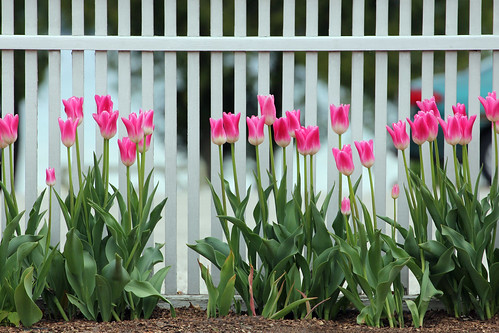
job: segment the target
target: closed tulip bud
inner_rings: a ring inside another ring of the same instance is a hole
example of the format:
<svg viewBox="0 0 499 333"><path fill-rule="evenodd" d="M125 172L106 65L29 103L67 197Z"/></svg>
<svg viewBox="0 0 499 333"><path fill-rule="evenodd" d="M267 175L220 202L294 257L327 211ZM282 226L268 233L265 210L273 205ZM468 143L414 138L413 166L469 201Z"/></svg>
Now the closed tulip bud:
<svg viewBox="0 0 499 333"><path fill-rule="evenodd" d="M239 124L241 113L239 113L236 115L229 112L229 113L224 112L223 115L223 125L228 143L234 143L238 141L239 139Z"/></svg>
<svg viewBox="0 0 499 333"><path fill-rule="evenodd" d="M351 146L348 144L344 145L342 149L334 148L332 150L335 160L337 168L339 172L346 176L350 176L354 171L354 167Z"/></svg>
<svg viewBox="0 0 499 333"><path fill-rule="evenodd" d="M272 125L276 119L276 110L274 100L274 96L272 95L259 95L257 96L259 103L261 112L261 116L265 119L265 124L268 125Z"/></svg>
<svg viewBox="0 0 499 333"><path fill-rule="evenodd" d="M343 103L337 107L332 103L330 106L330 113L331 125L334 132L340 135L346 132L349 126L349 112L350 104L343 105Z"/></svg>
<svg viewBox="0 0 499 333"><path fill-rule="evenodd" d="M122 120L127 130L129 140L135 143L139 143L143 138L144 137L143 122L143 117L138 117L136 113L131 113L128 118L123 118L122 116Z"/></svg>
<svg viewBox="0 0 499 333"><path fill-rule="evenodd" d="M406 124L402 120L398 120L400 121L392 124L393 129L388 126L386 126L386 128L391 136L395 147L400 150L404 150L409 146L410 140L408 135L406 131Z"/></svg>
<svg viewBox="0 0 499 333"><path fill-rule="evenodd" d="M260 145L264 140L264 135L263 130L265 123L265 119L264 117L260 117L252 116L251 118L247 117L248 135L248 142L253 145L256 146Z"/></svg>
<svg viewBox="0 0 499 333"><path fill-rule="evenodd" d="M485 98L484 98L480 96L478 97L480 101L484 108L486 115L487 119L492 122L496 122L499 121L499 99L496 98L496 93L495 91L487 94L489 95Z"/></svg>
<svg viewBox="0 0 499 333"><path fill-rule="evenodd" d="M294 110L292 111L286 111L286 117L288 120L288 127L289 135L294 138L296 138L295 134L295 130L301 128L300 119L300 110Z"/></svg>
<svg viewBox="0 0 499 333"><path fill-rule="evenodd" d="M0 117L0 136L5 145L9 145L14 143L17 139L18 135L18 130L19 116L17 115L7 114L2 120Z"/></svg>
<svg viewBox="0 0 499 333"><path fill-rule="evenodd" d="M46 169L46 185L51 187L55 185L56 180L55 176L55 172L54 168L50 168L50 167Z"/></svg>
<svg viewBox="0 0 499 333"><path fill-rule="evenodd" d="M471 142L472 138L472 133L473 125L476 119L477 115L474 115L469 118L469 120L466 116L462 116L458 117L459 125L460 123L461 133L461 138L459 142L459 144L464 145L468 144Z"/></svg>
<svg viewBox="0 0 499 333"><path fill-rule="evenodd" d="M61 140L64 145L69 148L70 147L75 143L76 132L79 120L78 119L72 120L73 119L68 119L64 121L60 118L58 119L61 133Z"/></svg>
<svg viewBox="0 0 499 333"><path fill-rule="evenodd" d="M227 142L226 136L223 125L223 118L217 119L210 118L211 136L212 142L217 145L222 145Z"/></svg>
<svg viewBox="0 0 499 333"><path fill-rule="evenodd" d="M134 164L134 163L136 159L136 144L129 139L128 137L124 137L122 140L118 139L118 144L120 152L121 160L124 165L128 167Z"/></svg>
<svg viewBox="0 0 499 333"><path fill-rule="evenodd" d="M351 209L350 200L348 197L344 197L342 201L341 202L341 213L346 216L350 215L351 213Z"/></svg>
<svg viewBox="0 0 499 333"><path fill-rule="evenodd" d="M139 117L143 117L142 122L143 131L145 136L149 135L153 133L155 127L153 122L154 112L153 110L146 111L140 110L139 111Z"/></svg>
<svg viewBox="0 0 499 333"><path fill-rule="evenodd" d="M398 198L400 193L400 189L398 184L394 184L392 188L391 195L393 199L397 199Z"/></svg>
<svg viewBox="0 0 499 333"><path fill-rule="evenodd" d="M99 127L101 135L104 139L110 139L116 135L117 129L117 122L119 115L119 111L110 111L104 110L99 113L91 114Z"/></svg>
<svg viewBox="0 0 499 333"><path fill-rule="evenodd" d="M359 141L354 141L354 143L358 151L361 163L364 167L369 168L374 164L375 158L373 152L373 140L371 139L372 140L357 142Z"/></svg>
<svg viewBox="0 0 499 333"><path fill-rule="evenodd" d="M412 132L412 136L413 140L417 145L421 145L428 140L429 134L429 129L423 112L420 113L422 114L416 114L414 117L414 122L412 122L408 117L407 120L410 125Z"/></svg>
<svg viewBox="0 0 499 333"><path fill-rule="evenodd" d="M277 118L275 122L273 123L274 135L274 139L277 144L281 147L286 147L290 144L291 140L291 138L289 134L288 125L288 119L284 117L280 117L282 118Z"/></svg>
<svg viewBox="0 0 499 333"><path fill-rule="evenodd" d="M62 100L68 118L74 120L78 119L78 126L82 123L83 119L83 97L77 97L73 96L66 100Z"/></svg>

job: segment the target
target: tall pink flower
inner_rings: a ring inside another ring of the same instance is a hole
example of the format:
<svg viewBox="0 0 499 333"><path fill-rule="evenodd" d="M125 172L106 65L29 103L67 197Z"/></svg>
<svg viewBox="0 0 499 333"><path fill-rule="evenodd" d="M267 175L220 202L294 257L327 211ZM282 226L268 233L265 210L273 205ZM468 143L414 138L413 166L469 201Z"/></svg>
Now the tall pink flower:
<svg viewBox="0 0 499 333"><path fill-rule="evenodd" d="M143 122L143 117L138 117L136 113L131 113L128 118L129 119L122 117L122 120L127 130L129 140L135 143L139 143L143 138L144 137Z"/></svg>
<svg viewBox="0 0 499 333"><path fill-rule="evenodd" d="M69 148L70 147L75 143L76 130L77 130L78 123L78 119L72 120L71 118L65 121L63 121L60 117L58 120L60 128L61 134L61 140L64 145Z"/></svg>
<svg viewBox="0 0 499 333"><path fill-rule="evenodd" d="M295 130L300 128L301 127L300 118L300 110L298 109L299 110L287 111L286 112L286 117L288 120L288 125L289 135L294 138L296 138L295 134Z"/></svg>
<svg viewBox="0 0 499 333"><path fill-rule="evenodd" d="M223 145L227 140L225 130L224 132L223 120L222 118L218 119L216 119L210 118L211 136L212 142L217 145Z"/></svg>
<svg viewBox="0 0 499 333"><path fill-rule="evenodd" d="M82 123L84 115L83 114L83 97L77 97L73 96L66 100L62 100L68 118L74 120L78 119L78 126Z"/></svg>
<svg viewBox="0 0 499 333"><path fill-rule="evenodd" d="M421 145L428 140L429 134L429 129L424 112L423 112L416 114L414 117L414 122L411 121L410 118L406 118L409 123L412 131L412 136L413 140L417 145Z"/></svg>
<svg viewBox="0 0 499 333"><path fill-rule="evenodd" d="M261 144L264 140L264 135L263 130L265 123L265 119L264 117L260 117L252 116L251 118L247 116L248 135L248 139L249 143L255 146L257 146Z"/></svg>
<svg viewBox="0 0 499 333"><path fill-rule="evenodd" d="M354 171L354 167L351 146L348 144L343 146L341 150L336 147L332 149L333 155L335 159L336 165L339 172L346 176L350 176Z"/></svg>
<svg viewBox="0 0 499 333"><path fill-rule="evenodd" d="M146 136L146 146L145 151L146 153L149 149L151 141L152 135L153 134L150 134ZM140 153L143 153L144 151L144 139L143 139L139 142L138 147L140 149L138 149Z"/></svg>
<svg viewBox="0 0 499 333"><path fill-rule="evenodd" d="M375 158L373 152L373 141L372 139L368 141L354 141L356 147L359 154L360 159L361 163L364 167L369 168L374 164Z"/></svg>
<svg viewBox="0 0 499 333"><path fill-rule="evenodd" d="M100 129L101 136L105 139L110 139L116 135L117 129L117 122L119 115L119 111L110 111L104 110L99 113L92 114L93 117Z"/></svg>
<svg viewBox="0 0 499 333"><path fill-rule="evenodd" d="M342 201L341 202L341 212L343 215L347 215L347 216L351 214L351 209L350 200L348 197L344 197Z"/></svg>
<svg viewBox="0 0 499 333"><path fill-rule="evenodd" d="M444 120L440 119L439 118L439 122L443 130L445 139L447 143L454 146L460 142L462 134L461 129L460 123L458 119L459 115L457 116L448 116L448 119L447 124Z"/></svg>
<svg viewBox="0 0 499 333"><path fill-rule="evenodd" d="M496 122L499 121L499 99L496 98L496 93L494 90L493 92L489 92L487 97L485 98L484 98L480 96L478 97L484 108L486 115L487 119L492 122Z"/></svg>
<svg viewBox="0 0 499 333"><path fill-rule="evenodd" d="M129 139L128 137L124 137L122 140L118 139L118 144L120 152L121 158L122 163L126 166L128 167L134 164L134 163L136 159L136 144Z"/></svg>
<svg viewBox="0 0 499 333"><path fill-rule="evenodd" d="M346 105L340 104L337 108L334 104L330 104L330 111L331 125L334 132L340 135L346 132L349 126L349 112L350 104L344 104Z"/></svg>
<svg viewBox="0 0 499 333"><path fill-rule="evenodd" d="M398 198L400 193L400 189L398 184L394 184L392 188L391 195L393 199L397 199Z"/></svg>
<svg viewBox="0 0 499 333"><path fill-rule="evenodd" d="M56 181L55 175L55 171L54 168L50 168L50 167L46 169L46 185L49 186L54 186Z"/></svg>
<svg viewBox="0 0 499 333"><path fill-rule="evenodd" d="M433 113L436 118L441 118L440 113L437 107L436 102L435 96L433 96L429 99L426 99L422 101L416 101L416 103L422 112L429 112Z"/></svg>
<svg viewBox="0 0 499 333"><path fill-rule="evenodd" d="M477 115L472 115L469 119L465 116L457 116L461 130L461 138L459 142L459 144L464 145L468 144L471 142L472 138L472 133L473 125L477 117Z"/></svg>
<svg viewBox="0 0 499 333"><path fill-rule="evenodd" d="M239 124L241 113L235 114L223 112L223 125L226 135L228 144L229 143L234 143L238 141L239 139Z"/></svg>
<svg viewBox="0 0 499 333"><path fill-rule="evenodd" d="M95 95L94 98L96 103L97 109L97 114L99 114L104 111L106 111L110 113L113 111L113 103L110 95Z"/></svg>
<svg viewBox="0 0 499 333"><path fill-rule="evenodd" d="M3 142L7 145L14 143L17 139L18 135L18 130L19 116L17 115L7 114L2 120L0 117L0 135Z"/></svg>
<svg viewBox="0 0 499 333"><path fill-rule="evenodd" d="M265 118L265 124L268 125L272 125L276 119L276 109L274 101L274 96L272 95L259 95L257 96L259 103L261 112L261 116Z"/></svg>
<svg viewBox="0 0 499 333"><path fill-rule="evenodd" d="M315 155L320 148L320 139L319 130L318 126L309 126L307 127L302 127L295 131L297 147L300 154L305 155Z"/></svg>
<svg viewBox="0 0 499 333"><path fill-rule="evenodd" d="M291 140L291 138L289 134L288 123L288 119L284 117L280 117L282 118L277 118L275 122L273 123L274 135L274 139L277 144L281 147L286 147L290 144Z"/></svg>
<svg viewBox="0 0 499 333"><path fill-rule="evenodd" d="M147 111L139 110L139 117L143 118L142 122L142 126L143 130L145 136L149 135L153 133L155 127L153 121L154 114L154 110L151 110Z"/></svg>
<svg viewBox="0 0 499 333"><path fill-rule="evenodd" d="M409 146L410 140L408 135L406 131L406 123L401 120L398 121L400 122L394 123L392 125L393 129L391 128L387 125L386 128L391 136L395 147L396 148L400 150L404 150Z"/></svg>
<svg viewBox="0 0 499 333"><path fill-rule="evenodd" d="M461 114L459 115L463 116L467 117L466 110L466 106L464 104L458 103L457 104L452 106L452 108L454 115Z"/></svg>

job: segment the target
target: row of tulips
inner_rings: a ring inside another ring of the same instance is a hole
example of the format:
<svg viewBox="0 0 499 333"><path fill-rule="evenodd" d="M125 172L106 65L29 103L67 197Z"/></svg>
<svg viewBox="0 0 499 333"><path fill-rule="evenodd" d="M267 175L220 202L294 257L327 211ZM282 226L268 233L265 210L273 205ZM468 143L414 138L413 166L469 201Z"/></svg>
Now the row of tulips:
<svg viewBox="0 0 499 333"><path fill-rule="evenodd" d="M439 297L454 316L466 314L473 310L482 318L491 318L499 309L499 249L494 247L499 210L497 171L497 131L499 119L499 104L495 92L480 100L495 132L494 139L496 150L496 174L489 194L480 200L478 196L478 177L473 187L466 150L476 116L467 117L464 105L453 106L454 115L442 120L434 98L417 102L420 110L409 122L414 142L420 147L420 158L423 163L422 145L428 142L430 147L432 190L428 189L423 168L418 175L408 168L405 153L410 140L403 120L386 127L395 146L403 155L408 187L404 188L413 223L407 230L397 222L395 209L392 217L377 216L371 168L374 164L373 140L355 142L362 166L368 169L372 198L372 213L355 194L360 178L353 184L351 177L355 168L350 144L342 145L341 137L349 128L349 105L330 106L331 129L339 136L339 146L331 149L340 175L338 199L341 208L339 212L326 214L333 188L326 194L322 206L318 206L319 197L313 190L313 157L320 148L319 129L315 126L301 127L299 110L286 112L286 117L277 118L273 95L258 97L261 116L247 117L248 142L255 147L257 170L255 177L259 200L252 212L256 226L252 229L246 223L246 212L251 186L244 197L240 197L234 157L234 144L239 138L239 114L224 113L222 119L210 119L212 142L219 146L220 158L221 199L210 183L215 207L227 241L207 238L188 246L208 259L221 270L220 285L215 288L206 268L200 264L210 294L209 315L225 315L220 306L237 290L252 313L274 318L282 317L292 312L295 317L311 317L331 318L349 302L360 311L357 322L379 327L385 318L391 326L404 326L403 309L404 288L399 274L403 267L408 267L420 283L420 294L414 301L406 300L415 326L421 326L431 297ZM283 173L280 182L275 173L272 140L269 140L270 159L269 186L263 189L258 146L264 142L264 125L268 125L268 133L283 150ZM455 184L447 177L446 166L440 166L437 139L440 124L446 141L454 150ZM296 141L297 182L293 186L291 201L286 197L286 150L292 138ZM232 188L223 175L222 145L227 142L231 144L235 184ZM378 227L378 218L391 225L391 235L384 235ZM273 196L276 221L269 222L269 200ZM241 234L244 240L248 256L247 262L239 251ZM457 162L456 144L463 146L463 166ZM343 175L348 182L349 193L344 199L341 192ZM435 224L436 232L434 241L428 238L429 223ZM400 189L396 184L391 191L393 199L398 200ZM358 290L362 290L369 299L367 306L361 301ZM305 175L300 175L300 154L303 158ZM482 265L482 256L487 258L487 266ZM232 209L232 215L227 208L227 198ZM403 241L397 242L396 229ZM339 297L340 290L345 297Z"/></svg>
<svg viewBox="0 0 499 333"><path fill-rule="evenodd" d="M63 317L67 321L79 312L89 320L120 320L129 316L133 318L150 317L159 299L169 302L159 292L170 267L153 270L157 263L163 262L162 243L146 248L147 243L161 217L166 198L153 207L153 200L157 187L149 190L152 172L145 176L145 155L149 148L154 128L152 110L133 113L122 119L129 136L118 140L122 163L127 167L127 189L126 197L109 182L109 143L117 133L118 110L114 110L111 96L95 96L97 113L92 114L103 138L103 155L100 159L95 156L93 166L85 173L81 170L78 136L78 127L84 122L83 98L73 97L63 101L68 120L58 119L62 143L67 149L69 177L69 190L65 199L53 188L56 183L55 169L51 168L46 169L46 183L49 188L49 204L48 223L42 223L45 212L40 212L45 190L39 196L30 212L25 233L21 233L19 222L24 213L18 211L13 189L9 192L5 185L0 181L4 194L7 225L3 233L0 245L0 315L0 323L29 326L41 319L42 313L36 302L40 296L44 299L47 315ZM63 249L51 244L52 192L56 196L68 230ZM17 116L6 116L8 123L0 122L0 138L11 145L17 136ZM76 147L78 187L76 193L72 182L71 151L72 146ZM138 186L137 192L130 179L130 167L137 162ZM109 212L116 202L120 212L119 216L114 216Z"/></svg>

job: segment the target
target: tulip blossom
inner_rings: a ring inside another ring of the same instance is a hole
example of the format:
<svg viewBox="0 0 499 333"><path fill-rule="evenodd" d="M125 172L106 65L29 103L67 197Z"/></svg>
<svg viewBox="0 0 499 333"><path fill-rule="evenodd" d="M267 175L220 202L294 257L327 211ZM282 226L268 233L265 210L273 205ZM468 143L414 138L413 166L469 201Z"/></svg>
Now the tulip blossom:
<svg viewBox="0 0 499 333"><path fill-rule="evenodd" d="M429 99L426 99L422 101L416 101L417 106L419 107L421 111L425 112L431 112L437 119L441 118L440 113L437 107L436 102L435 96L433 96Z"/></svg>
<svg viewBox="0 0 499 333"><path fill-rule="evenodd" d="M138 117L136 113L131 113L128 119L122 117L122 120L127 130L129 140L135 143L139 143L143 138L144 137L143 122L144 117Z"/></svg>
<svg viewBox="0 0 499 333"><path fill-rule="evenodd" d="M461 130L461 138L458 144L465 145L471 142L472 138L472 133L473 125L476 119L477 115L472 115L469 119L465 116L457 116Z"/></svg>
<svg viewBox="0 0 499 333"><path fill-rule="evenodd" d="M461 140L462 133L460 123L458 119L461 116L448 116L448 119L447 124L444 120L440 119L439 118L439 122L443 130L445 139L447 143L454 146L460 142Z"/></svg>
<svg viewBox="0 0 499 333"><path fill-rule="evenodd" d="M120 152L121 158L122 163L126 166L128 167L134 164L136 157L136 144L127 137L125 137L121 140L118 139L118 144Z"/></svg>
<svg viewBox="0 0 499 333"><path fill-rule="evenodd" d="M239 124L241 113L235 114L223 112L223 125L228 143L234 143L238 141L239 139Z"/></svg>
<svg viewBox="0 0 499 333"><path fill-rule="evenodd" d="M83 119L83 97L77 97L73 96L66 100L62 100L68 118L73 120L78 119L78 126L82 123Z"/></svg>
<svg viewBox="0 0 499 333"><path fill-rule="evenodd" d="M350 200L348 197L344 197L342 201L341 202L341 212L342 214L347 216L351 214L351 209Z"/></svg>
<svg viewBox="0 0 499 333"><path fill-rule="evenodd" d="M408 135L406 131L406 123L401 120L398 121L400 122L394 123L392 125L393 129L388 126L386 126L386 127L392 138L395 147L400 150L405 150L409 145L410 140Z"/></svg>
<svg viewBox="0 0 499 333"><path fill-rule="evenodd" d="M288 125L288 119L284 117L280 117L282 118L277 118L275 122L273 123L274 135L274 139L277 144L281 147L286 147L290 144L291 140L291 138L289 134Z"/></svg>
<svg viewBox="0 0 499 333"><path fill-rule="evenodd" d="M478 97L480 101L484 108L486 115L487 119L492 122L496 122L499 121L499 99L496 98L496 93L495 91L491 93L488 93L488 97L484 98L480 96Z"/></svg>
<svg viewBox="0 0 499 333"><path fill-rule="evenodd" d="M349 144L344 145L342 149L334 148L332 150L335 160L337 168L339 172L346 176L350 176L354 171L354 167L351 148Z"/></svg>
<svg viewBox="0 0 499 333"><path fill-rule="evenodd" d="M259 95L257 96L259 103L261 112L261 116L265 119L265 124L268 125L272 125L276 119L276 110L274 100L274 96L272 95Z"/></svg>
<svg viewBox="0 0 499 333"><path fill-rule="evenodd" d="M368 141L362 141L360 142L356 141L354 142L356 147L359 154L360 159L361 163L364 167L369 168L374 164L375 158L373 152L373 141L372 139Z"/></svg>
<svg viewBox="0 0 499 333"><path fill-rule="evenodd" d="M70 147L75 143L75 139L77 127L79 122L78 118L74 120L70 119L64 121L60 118L58 119L61 133L61 140L64 145L69 148Z"/></svg>
<svg viewBox="0 0 499 333"><path fill-rule="evenodd" d="M412 132L412 136L413 140L417 145L421 145L428 140L429 134L429 129L424 112L421 112L421 114L416 114L414 117L414 122L412 122L408 117L407 120L410 125Z"/></svg>
<svg viewBox="0 0 499 333"><path fill-rule="evenodd" d="M225 130L224 132L223 120L222 118L218 119L216 119L210 118L211 136L212 142L217 145L222 145L227 142Z"/></svg>
<svg viewBox="0 0 499 333"><path fill-rule="evenodd" d="M453 105L452 108L454 115L461 114L459 115L463 116L467 117L466 110L466 106L464 104L458 103L456 104L458 105Z"/></svg>
<svg viewBox="0 0 499 333"><path fill-rule="evenodd" d="M6 146L10 145L16 141L18 136L18 130L19 116L17 115L8 114L2 119L0 119L0 133L1 139Z"/></svg>
<svg viewBox="0 0 499 333"><path fill-rule="evenodd" d="M146 136L146 144L145 151L146 153L149 149L151 141L152 135L153 134L150 134ZM139 142L138 147L138 149L140 153L143 153L144 151L144 139L143 139Z"/></svg>
<svg viewBox="0 0 499 333"><path fill-rule="evenodd" d="M398 184L394 184L392 188L391 195L391 196L393 199L397 199L398 198L400 193L400 189Z"/></svg>
<svg viewBox="0 0 499 333"><path fill-rule="evenodd" d="M288 120L288 127L289 135L294 138L296 138L295 134L295 130L301 128L300 119L300 110L294 110L292 111L286 111L286 117Z"/></svg>
<svg viewBox="0 0 499 333"><path fill-rule="evenodd" d="M99 96L101 95L95 95L95 100L97 108L97 114L99 114L104 111L106 111L110 113L113 111L113 103L110 95L105 95Z"/></svg>
<svg viewBox="0 0 499 333"><path fill-rule="evenodd" d="M307 127L302 127L295 131L297 144L298 152L303 155L315 155L320 148L320 139L319 130L318 126L309 126Z"/></svg>
<svg viewBox="0 0 499 333"><path fill-rule="evenodd" d="M100 128L100 132L103 138L108 140L115 136L117 129L117 122L119 115L119 111L110 111L104 110L103 112L91 114Z"/></svg>
<svg viewBox="0 0 499 333"><path fill-rule="evenodd" d="M56 180L55 175L55 169L50 167L46 169L46 185L51 187L55 185Z"/></svg>
<svg viewBox="0 0 499 333"><path fill-rule="evenodd" d="M330 104L330 113L331 125L334 132L340 135L346 132L349 126L349 117L348 119L350 104L342 104L337 107L333 104Z"/></svg>
<svg viewBox="0 0 499 333"><path fill-rule="evenodd" d="M139 117L142 117L142 125L143 131L145 136L149 135L153 133L155 127L153 121L154 111L152 110L147 111L139 110Z"/></svg>
<svg viewBox="0 0 499 333"><path fill-rule="evenodd" d="M264 135L263 130L265 122L265 118L264 117L260 117L252 116L251 118L247 116L248 135L248 139L249 143L255 146L257 146L261 144L264 140Z"/></svg>

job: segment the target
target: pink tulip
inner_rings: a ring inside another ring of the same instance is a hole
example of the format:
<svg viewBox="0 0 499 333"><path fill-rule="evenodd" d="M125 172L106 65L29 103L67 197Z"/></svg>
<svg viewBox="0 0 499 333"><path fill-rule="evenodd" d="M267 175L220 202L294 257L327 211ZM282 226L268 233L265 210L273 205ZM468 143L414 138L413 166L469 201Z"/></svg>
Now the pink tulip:
<svg viewBox="0 0 499 333"><path fill-rule="evenodd" d="M340 135L346 132L349 126L349 117L348 119L350 104L342 104L337 107L331 103L330 108L331 125L334 132Z"/></svg>
<svg viewBox="0 0 499 333"><path fill-rule="evenodd" d="M104 110L99 113L92 114L93 117L100 129L100 132L103 138L108 140L115 136L117 129L117 122L119 115L119 111L110 111Z"/></svg>
<svg viewBox="0 0 499 333"><path fill-rule="evenodd" d="M289 134L288 123L288 119L284 117L280 117L282 118L277 118L275 122L273 123L274 135L274 139L277 144L281 147L286 147L290 144L291 140L291 138Z"/></svg>
<svg viewBox="0 0 499 333"><path fill-rule="evenodd" d="M9 145L13 143L17 140L18 134L18 130L19 116L17 115L7 114L2 120L0 117L0 134L1 138L5 145Z"/></svg>
<svg viewBox="0 0 499 333"><path fill-rule="evenodd" d="M223 125L223 118L217 119L210 118L211 136L212 142L217 145L222 145L227 142L226 135Z"/></svg>
<svg viewBox="0 0 499 333"><path fill-rule="evenodd" d="M461 128L460 123L457 118L461 116L448 116L448 119L447 124L444 120L440 119L439 118L439 122L443 130L445 139L447 143L454 146L454 145L458 144L461 140Z"/></svg>
<svg viewBox="0 0 499 333"><path fill-rule="evenodd" d="M359 154L360 159L361 163L364 167L369 168L374 164L375 158L373 152L373 140L371 139L372 140L357 142L359 141L354 141L356 147Z"/></svg>
<svg viewBox="0 0 499 333"><path fill-rule="evenodd" d="M350 200L348 197L344 197L342 201L341 202L341 212L342 214L347 216L351 214L351 209Z"/></svg>
<svg viewBox="0 0 499 333"><path fill-rule="evenodd" d="M264 140L264 135L263 131L265 123L265 119L264 117L260 117L252 116L251 118L247 116L248 136L248 142L253 145L256 146L260 145Z"/></svg>
<svg viewBox="0 0 499 333"><path fill-rule="evenodd" d="M400 189L398 184L394 184L392 188L391 195L393 199L397 199L399 197Z"/></svg>
<svg viewBox="0 0 499 333"><path fill-rule="evenodd" d="M300 110L296 110L291 111L286 111L286 117L288 120L288 125L289 135L294 138L296 138L295 134L295 130L300 128L301 127L300 120Z"/></svg>
<svg viewBox="0 0 499 333"><path fill-rule="evenodd" d="M440 113L437 107L436 103L435 96L433 96L429 99L426 99L422 101L416 101L416 103L422 112L431 112L437 119L441 118Z"/></svg>
<svg viewBox="0 0 499 333"><path fill-rule="evenodd" d="M46 169L46 185L49 186L54 186L56 181L55 175L55 171L54 168L50 168L50 167Z"/></svg>
<svg viewBox="0 0 499 333"><path fill-rule="evenodd" d="M154 111L152 110L147 111L139 110L139 117L143 118L142 122L142 126L143 130L145 136L149 135L153 133L155 127L153 121Z"/></svg>
<svg viewBox="0 0 499 333"><path fill-rule="evenodd" d="M458 144L465 145L470 143L472 139L472 133L473 125L478 115L474 115L469 118L469 119L465 116L457 116L461 130L461 139Z"/></svg>
<svg viewBox="0 0 499 333"><path fill-rule="evenodd" d="M239 124L241 113L239 113L236 115L229 112L230 113L223 112L223 125L226 135L228 144L229 143L234 143L238 141L239 139Z"/></svg>
<svg viewBox="0 0 499 333"><path fill-rule="evenodd" d="M274 96L272 95L259 95L257 96L259 103L261 112L261 116L265 118L265 124L268 125L272 125L276 119L276 110L274 100Z"/></svg>
<svg viewBox="0 0 499 333"><path fill-rule="evenodd" d="M458 103L456 104L458 105L453 105L452 108L454 115L460 114L461 115L467 117L466 110L466 106L464 104Z"/></svg>
<svg viewBox="0 0 499 333"><path fill-rule="evenodd" d="M135 143L139 143L143 138L144 137L143 122L144 117L138 117L136 113L131 113L128 119L122 117L122 120L127 130L129 140L130 140Z"/></svg>
<svg viewBox="0 0 499 333"><path fill-rule="evenodd" d="M412 136L413 140L417 145L421 145L428 140L429 134L429 128L426 121L426 118L423 111L421 114L416 114L414 117L414 122L412 122L408 117L407 120L410 125L412 132Z"/></svg>
<svg viewBox="0 0 499 333"><path fill-rule="evenodd" d="M499 121L499 99L496 98L496 93L495 91L491 93L489 92L487 97L485 98L484 98L480 96L478 97L484 108L486 115L487 119L492 122L496 122Z"/></svg>
<svg viewBox="0 0 499 333"><path fill-rule="evenodd" d="M308 130L304 127L299 127L301 128L295 130L296 142L298 152L302 155L308 155L309 151L308 152L307 140Z"/></svg>
<svg viewBox="0 0 499 333"><path fill-rule="evenodd" d="M75 143L75 140L76 132L79 120L78 119L72 120L71 118L65 121L64 121L60 118L58 119L61 133L61 140L64 145L69 148L70 147Z"/></svg>
<svg viewBox="0 0 499 333"><path fill-rule="evenodd" d="M78 119L78 126L82 123L83 119L83 97L77 97L73 96L66 100L62 100L68 118L74 120Z"/></svg>
<svg viewBox="0 0 499 333"><path fill-rule="evenodd" d="M110 113L113 111L113 103L110 95L105 95L99 96L101 95L96 95L94 96L97 108L97 114L99 114L104 111L106 111Z"/></svg>
<svg viewBox="0 0 499 333"><path fill-rule="evenodd" d="M395 147L400 150L405 150L409 145L410 140L408 135L406 131L406 123L401 120L398 121L400 122L394 123L392 125L393 129L388 126L386 126L386 127L392 138Z"/></svg>
<svg viewBox="0 0 499 333"><path fill-rule="evenodd" d="M298 151L301 154L305 156L308 155L315 155L320 148L320 139L319 130L318 126L309 126L307 127L302 127L296 130L295 132Z"/></svg>
<svg viewBox="0 0 499 333"><path fill-rule="evenodd" d="M121 158L122 163L126 166L128 167L134 164L136 157L136 144L127 137L125 137L121 140L118 139L118 144L120 152Z"/></svg>
<svg viewBox="0 0 499 333"><path fill-rule="evenodd" d="M153 134L150 134L146 136L146 147L145 151L146 153L149 149L151 141L152 135ZM140 153L143 153L144 151L144 141L143 139L139 142L138 147L140 149L138 149Z"/></svg>
<svg viewBox="0 0 499 333"><path fill-rule="evenodd" d="M419 116L424 118L425 121L428 128L428 136L426 141L431 142L435 141L438 135L439 127L438 119L434 114L433 112L429 111L427 112L422 111L418 112Z"/></svg>
<svg viewBox="0 0 499 333"><path fill-rule="evenodd" d="M335 160L338 171L344 175L349 176L353 173L354 167L351 148L349 144L344 145L342 149L334 148L332 150Z"/></svg>

